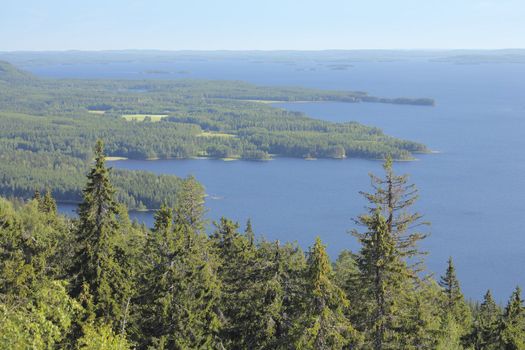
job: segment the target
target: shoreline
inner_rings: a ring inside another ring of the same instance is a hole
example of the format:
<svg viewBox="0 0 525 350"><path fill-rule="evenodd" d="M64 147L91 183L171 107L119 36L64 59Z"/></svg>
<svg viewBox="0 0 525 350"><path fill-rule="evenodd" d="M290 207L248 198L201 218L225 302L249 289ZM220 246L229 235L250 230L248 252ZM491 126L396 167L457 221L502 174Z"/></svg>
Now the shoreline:
<svg viewBox="0 0 525 350"><path fill-rule="evenodd" d="M386 158L373 158L351 157L346 156L338 158L330 157L303 157L285 156L276 154L272 154L267 158L259 158L225 157L195 156L183 157L184 158L175 157L159 158L161 157L145 158L108 157L106 157L106 161L146 161L150 162L157 161L178 160L182 161L187 160L219 160L224 162L243 161L261 161L263 162L275 160L277 158L283 158L303 160L307 161L322 160L361 160L380 161L384 161ZM426 155L441 154L441 151L430 150L426 152L414 152L411 154L415 155L419 154ZM409 159L393 159L394 162L403 162L418 161L418 158L413 157Z"/></svg>

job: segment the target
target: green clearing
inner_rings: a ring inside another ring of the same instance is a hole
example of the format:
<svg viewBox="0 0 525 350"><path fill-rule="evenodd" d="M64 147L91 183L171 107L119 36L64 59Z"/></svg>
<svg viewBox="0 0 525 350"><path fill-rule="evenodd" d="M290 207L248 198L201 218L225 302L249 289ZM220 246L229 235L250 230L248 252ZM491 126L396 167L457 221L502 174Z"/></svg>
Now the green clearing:
<svg viewBox="0 0 525 350"><path fill-rule="evenodd" d="M149 117L152 122L157 122L161 120L161 119L167 117L168 115L145 114L125 114L127 115L122 115L122 118L128 121L137 121L142 122L147 118Z"/></svg>
<svg viewBox="0 0 525 350"><path fill-rule="evenodd" d="M235 135L226 133L209 131L204 131L198 134L197 133L197 137L203 137L208 138L212 137L227 138L233 138L237 136Z"/></svg>

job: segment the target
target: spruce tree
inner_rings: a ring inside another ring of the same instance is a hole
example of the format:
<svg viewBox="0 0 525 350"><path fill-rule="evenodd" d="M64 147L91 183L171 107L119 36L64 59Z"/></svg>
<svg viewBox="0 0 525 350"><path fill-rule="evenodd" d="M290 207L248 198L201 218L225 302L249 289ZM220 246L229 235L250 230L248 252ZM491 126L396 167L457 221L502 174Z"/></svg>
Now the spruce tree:
<svg viewBox="0 0 525 350"><path fill-rule="evenodd" d="M296 325L296 333L295 348L316 350L331 349L341 349L347 346L353 345L358 342L359 338L357 333L350 322L345 316L345 312L350 306L349 302L344 293L333 281L333 273L331 263L319 236L309 252L305 280L304 311Z"/></svg>
<svg viewBox="0 0 525 350"><path fill-rule="evenodd" d="M415 289L410 284L402 288L403 297L397 305L396 319L403 321L397 324L396 331L397 341L392 342L392 348L409 350L430 349L435 348L441 334L441 290L437 283L429 278L427 278L418 283Z"/></svg>
<svg viewBox="0 0 525 350"><path fill-rule="evenodd" d="M246 225L244 233L249 243L249 244L253 246L255 243L255 233L254 233L251 221L251 219L248 219L246 223Z"/></svg>
<svg viewBox="0 0 525 350"><path fill-rule="evenodd" d="M173 224L173 210L163 203L160 209L155 213L154 217L155 219L153 232L158 234L162 234L162 232L170 232L172 228Z"/></svg>
<svg viewBox="0 0 525 350"><path fill-rule="evenodd" d="M206 237L193 231L195 220L182 222L189 217L180 217L172 226L172 210L163 205L155 216L154 229L148 237L142 293L138 301L142 304L141 323L142 333L151 335L151 340L144 343L157 349L213 349L222 347L219 335L220 321L216 311L220 292L220 286L217 276L216 260L208 247Z"/></svg>
<svg viewBox="0 0 525 350"><path fill-rule="evenodd" d="M451 257L449 258L447 264L447 269L445 275L441 277L439 284L443 288L444 298L443 311L444 309L444 320L451 318L458 325L463 328L461 334L463 335L470 331L469 327L471 326L472 321L472 317L469 306L467 304L461 291L460 285L456 275L456 271Z"/></svg>
<svg viewBox="0 0 525 350"><path fill-rule="evenodd" d="M501 350L520 350L525 349L525 310L520 288L517 286L506 306L501 322L499 335L500 339L499 345Z"/></svg>
<svg viewBox="0 0 525 350"><path fill-rule="evenodd" d="M223 327L220 335L224 339L226 348L241 348L253 341L257 341L252 334L254 321L253 316L255 302L254 297L254 287L260 277L258 275L259 263L256 259L256 249L248 241L244 235L238 232L239 225L228 219L222 217L219 222L215 223L216 229L210 238L219 260L219 266L218 271L222 286L220 309L223 320ZM261 292L256 290L257 294Z"/></svg>
<svg viewBox="0 0 525 350"><path fill-rule="evenodd" d="M421 214L409 210L418 198L415 186L409 183L406 175L400 176L393 174L391 158L387 158L383 166L385 173L384 179L370 174L374 193L361 192L369 202L368 213L358 216L356 223L366 228L365 232L351 231L361 244L361 249L356 259L359 271L354 280L356 292L352 292L348 295L358 308L353 318L359 330L365 333L367 345L376 350L395 347L399 347L399 340L403 333L402 329L409 327L406 323L411 318L399 311L400 306L407 303L419 282L418 272L422 270L421 252L416 245L427 236L412 229L418 225L425 224L420 222Z"/></svg>
<svg viewBox="0 0 525 350"><path fill-rule="evenodd" d="M176 205L174 209L175 215L175 223L178 225L187 225L191 230L197 234L203 233L205 224L204 218L205 210L204 201L205 195L204 189L202 186L192 175L182 181L177 193Z"/></svg>
<svg viewBox="0 0 525 350"><path fill-rule="evenodd" d="M103 143L99 139L94 150L95 156L94 164L87 177L88 181L83 192L83 201L78 208L79 221L76 233L76 249L73 264L71 269L72 281L72 292L74 296L79 296L83 290L92 295L95 317L100 318L102 322L111 324L115 331L122 332L129 308L129 300L132 290L132 283L128 275L129 269L124 251L119 243L121 243L118 218L119 207L115 200L115 191L110 181L109 170L105 165L105 159Z"/></svg>
<svg viewBox="0 0 525 350"><path fill-rule="evenodd" d="M501 316L500 309L494 300L490 291L490 290L485 293L484 299L479 308L476 315L473 327L473 330L468 339L468 343L473 346L475 350L495 350L499 349L498 340L498 334L499 330L498 327L501 321Z"/></svg>
<svg viewBox="0 0 525 350"><path fill-rule="evenodd" d="M41 200L41 211L52 215L56 215L57 211L57 205L53 197L50 189L47 189L45 194L43 198Z"/></svg>
<svg viewBox="0 0 525 350"><path fill-rule="evenodd" d="M41 195L39 190L37 189L36 191L35 189L32 199L37 201L39 204L41 200Z"/></svg>

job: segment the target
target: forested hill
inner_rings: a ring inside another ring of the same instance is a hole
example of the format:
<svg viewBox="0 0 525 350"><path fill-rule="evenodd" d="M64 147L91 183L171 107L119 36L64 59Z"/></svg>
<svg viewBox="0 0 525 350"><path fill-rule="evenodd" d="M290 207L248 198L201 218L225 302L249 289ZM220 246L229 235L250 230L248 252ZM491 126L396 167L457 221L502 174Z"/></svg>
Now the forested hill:
<svg viewBox="0 0 525 350"><path fill-rule="evenodd" d="M36 78L31 74L25 71L18 69L12 65L7 62L0 60L0 81L9 82L15 82L35 80Z"/></svg>
<svg viewBox="0 0 525 350"><path fill-rule="evenodd" d="M85 172L91 159L91 149L98 138L105 139L108 155L136 159L205 157L251 159L267 159L275 156L340 158L353 157L378 159L390 155L397 159L411 159L414 152L426 152L427 148L422 144L385 135L380 129L352 122L336 123L313 119L301 113L288 111L272 107L268 101L343 101L351 103L374 102L432 105L434 100L405 98L387 99L370 96L363 92L330 91L300 88L262 87L235 81L176 80L151 80L137 81L123 80L41 79L19 70L4 61L0 65L0 169L3 178L0 187L1 195L28 198L38 186L51 188L56 199L78 201L80 197L79 175ZM145 178L153 175L140 173L115 172L116 182L120 198L131 207L159 207L161 203L159 192L140 183L155 183ZM177 180L173 177L166 177L166 189ZM22 169L28 169L28 173L21 174Z"/></svg>

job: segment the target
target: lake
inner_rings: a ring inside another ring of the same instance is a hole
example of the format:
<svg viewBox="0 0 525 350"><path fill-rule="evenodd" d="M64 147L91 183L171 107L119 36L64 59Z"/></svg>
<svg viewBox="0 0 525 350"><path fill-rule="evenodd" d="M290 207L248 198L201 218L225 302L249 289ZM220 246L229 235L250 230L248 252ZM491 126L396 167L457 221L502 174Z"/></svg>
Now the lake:
<svg viewBox="0 0 525 350"><path fill-rule="evenodd" d="M297 65L223 60L213 61L146 64L138 62L111 64L24 67L42 76L65 77L157 78L144 73L147 69L186 73L164 75L158 78L190 78L237 79L267 85L289 85L333 89L364 90L373 95L392 97L431 97L436 99L436 108L379 104L312 103L275 105L280 108L304 112L313 117L337 122L354 121L382 128L387 134L425 143L439 154L417 155L418 161L395 163L397 173L409 173L420 190L421 198L416 207L432 225L429 229L431 235L422 246L431 252L426 259L429 270L439 275L443 272L449 255L454 258L464 292L468 297L480 299L487 288L491 288L499 300L507 299L516 284L525 285L525 128L525 65L515 64L460 65L422 61L378 62L357 62L347 70L332 70L315 62L303 62ZM297 241L304 247L310 246L317 234L325 241L332 258L342 249L358 249L355 240L347 231L354 227L352 218L363 212L365 202L357 192L369 189L368 172L381 173L381 162L355 159L306 161L299 159L278 158L268 162L204 160L117 161L110 164L116 168L138 169L181 176L194 175L206 186L210 220L226 216L243 223L251 217L256 232L270 239ZM139 213L136 217L151 224L151 214Z"/></svg>

